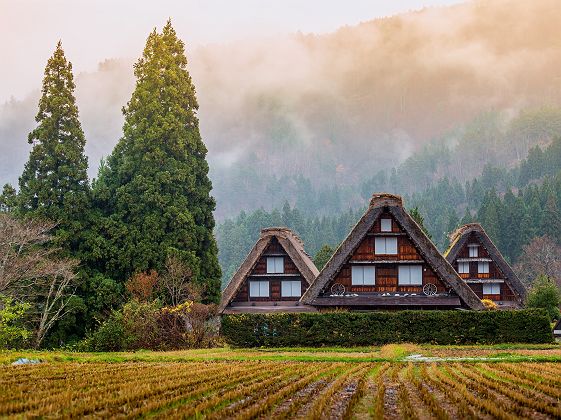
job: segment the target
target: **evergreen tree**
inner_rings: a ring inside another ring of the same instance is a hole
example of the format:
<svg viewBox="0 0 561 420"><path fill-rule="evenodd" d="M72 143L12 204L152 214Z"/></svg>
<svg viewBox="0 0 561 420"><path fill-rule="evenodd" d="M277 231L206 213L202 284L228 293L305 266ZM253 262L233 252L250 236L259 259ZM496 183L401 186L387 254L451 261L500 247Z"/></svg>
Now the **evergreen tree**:
<svg viewBox="0 0 561 420"><path fill-rule="evenodd" d="M123 111L125 118L123 136L108 159L107 164L95 185L96 202L106 214L108 259L105 263L106 274L124 281L134 273L153 269L162 271L167 253L174 249L186 256L195 254L201 270L198 280L204 288L207 300L218 301L220 291L220 270L217 257L217 248L213 234L215 201L210 195L212 186L208 177L207 150L201 138L197 115L198 105L193 84L189 73L183 44L168 20L161 34L154 30L149 36L142 56L133 67L137 80L135 90Z"/></svg>
<svg viewBox="0 0 561 420"><path fill-rule="evenodd" d="M334 250L331 246L327 245L323 245L322 247L315 256L313 260L317 268L321 271L325 265L329 260L333 254Z"/></svg>
<svg viewBox="0 0 561 420"><path fill-rule="evenodd" d="M5 184L3 188L2 193L0 196L0 212L10 212L14 210L17 205L17 196L16 191L11 184Z"/></svg>
<svg viewBox="0 0 561 420"><path fill-rule="evenodd" d="M471 223L473 222L473 218L470 212L469 208L466 207L466 209L464 215L460 221L460 226Z"/></svg>
<svg viewBox="0 0 561 420"><path fill-rule="evenodd" d="M508 260L512 262L518 256L521 251L522 229L522 222L525 214L524 209L512 192L511 190L508 190L503 199L504 203L502 216L500 219L500 231L503 254L506 258Z"/></svg>
<svg viewBox="0 0 561 420"><path fill-rule="evenodd" d="M410 215L421 228L426 235L427 235L429 239L433 239L431 235L425 226L424 222L424 218L421 214L417 206L409 211Z"/></svg>
<svg viewBox="0 0 561 420"><path fill-rule="evenodd" d="M478 219L492 240L496 243L499 248L501 248L500 235L499 209L500 201L494 189L485 195L478 213Z"/></svg>
<svg viewBox="0 0 561 420"><path fill-rule="evenodd" d="M445 243L442 249L447 249L449 245L449 235L457 229L460 225L460 221L458 217L456 212L452 209L448 212L448 217L446 230L446 234Z"/></svg>
<svg viewBox="0 0 561 420"><path fill-rule="evenodd" d="M73 80L72 65L66 58L60 40L46 66L38 112L35 119L38 125L28 136L28 142L33 145L28 161L19 180L20 191L18 197L19 209L22 214L50 219L58 223L55 239L55 243L68 249L77 247L76 235L83 227L84 218L89 205L89 187L87 175L87 159L84 153L85 139L78 117L78 109L76 105L74 94L75 85Z"/></svg>
<svg viewBox="0 0 561 420"><path fill-rule="evenodd" d="M541 233L548 236L552 239L559 244L561 244L561 215L557 206L555 198L553 195L549 195L546 202L543 212L541 220L542 224L541 229Z"/></svg>

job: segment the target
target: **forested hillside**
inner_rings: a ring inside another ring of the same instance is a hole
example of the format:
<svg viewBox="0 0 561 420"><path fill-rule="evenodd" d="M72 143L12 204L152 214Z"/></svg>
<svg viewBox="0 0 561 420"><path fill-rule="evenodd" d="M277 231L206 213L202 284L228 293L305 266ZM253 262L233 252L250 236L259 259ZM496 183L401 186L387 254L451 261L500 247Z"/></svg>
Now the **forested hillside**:
<svg viewBox="0 0 561 420"><path fill-rule="evenodd" d="M547 235L561 246L561 137L557 137L544 147L537 145L530 149L528 156L510 169L486 164L480 176L464 183L447 176L433 183L425 190L411 194L404 194L406 207L418 209L424 219L424 223L437 246L444 251L448 245L448 235L462 224L478 220L482 224L507 259L513 263L517 262L523 250L534 238ZM414 157L389 174L381 172L374 178L362 184L359 191L364 201L361 205L327 216L318 216L313 207L322 205L313 199L323 194L323 199L331 202L333 207L343 208L344 193L353 194L352 190L334 191L330 197L328 193L308 190L309 205L291 207L286 202L281 210L265 211L261 209L248 214L244 212L234 219L229 219L219 225L216 230L220 252L219 256L223 270L223 282L228 280L258 237L260 228L270 226L288 226L300 234L309 253L314 256L324 244L336 247L358 220L372 191L387 191L403 193L399 183L404 183L409 175L405 169L413 161L422 162L423 156ZM553 134L552 130L539 138L544 141ZM430 163L424 171L429 176ZM300 196L301 202L306 202L305 196Z"/></svg>

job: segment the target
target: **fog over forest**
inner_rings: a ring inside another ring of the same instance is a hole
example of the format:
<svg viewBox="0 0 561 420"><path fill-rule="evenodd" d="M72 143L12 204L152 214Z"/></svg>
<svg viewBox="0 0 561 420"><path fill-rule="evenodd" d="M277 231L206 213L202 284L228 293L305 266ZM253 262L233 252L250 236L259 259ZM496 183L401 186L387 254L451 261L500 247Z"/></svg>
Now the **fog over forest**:
<svg viewBox="0 0 561 420"><path fill-rule="evenodd" d="M241 209L270 208L267 199L276 193L262 183L252 188L258 174L263 179L301 174L317 186L354 185L372 176L380 169L394 167L429 143L445 136L447 144L454 147L456 129L489 111L499 111L504 124L527 108L561 104L561 39L558 35L561 13L557 0L516 1L492 0L419 11L342 28L331 34L297 34L226 44L217 44L191 49L186 38L190 71L197 89L202 136L209 150L208 156L217 204L217 218L231 216ZM121 135L122 123L121 107L126 104L134 87L133 61L142 51L131 51L130 58L113 58L100 63L97 71L76 75L76 96L87 140L86 151L90 160L90 176L94 178L101 157L109 154ZM0 106L0 183L16 183L28 155L27 134L33 127L39 93L37 89L23 100L12 100Z"/></svg>

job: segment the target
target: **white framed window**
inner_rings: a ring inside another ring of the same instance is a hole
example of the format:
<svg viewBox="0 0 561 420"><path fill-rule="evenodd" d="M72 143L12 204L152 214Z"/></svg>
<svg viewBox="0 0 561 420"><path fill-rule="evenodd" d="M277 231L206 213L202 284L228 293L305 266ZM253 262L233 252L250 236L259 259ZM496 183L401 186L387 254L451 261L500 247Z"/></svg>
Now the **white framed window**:
<svg viewBox="0 0 561 420"><path fill-rule="evenodd" d="M269 281L250 281L250 297L269 297Z"/></svg>
<svg viewBox="0 0 561 420"><path fill-rule="evenodd" d="M353 265L352 268L351 285L375 285L375 266L359 266Z"/></svg>
<svg viewBox="0 0 561 420"><path fill-rule="evenodd" d="M392 219L388 218L382 218L380 222L382 232L391 232L392 230Z"/></svg>
<svg viewBox="0 0 561 420"><path fill-rule="evenodd" d="M284 257L267 257L267 273L270 274L277 274L284 273Z"/></svg>
<svg viewBox="0 0 561 420"><path fill-rule="evenodd" d="M299 280L297 281L282 281L281 284L281 291L282 297L300 297L301 295L301 281Z"/></svg>
<svg viewBox="0 0 561 420"><path fill-rule="evenodd" d="M478 257L478 250L479 246L476 244L472 244L468 245L469 252L469 256L470 258L474 258Z"/></svg>
<svg viewBox="0 0 561 420"><path fill-rule="evenodd" d="M478 262L478 273L481 274L488 274L489 272L489 262L483 261L484 262L480 262L482 261Z"/></svg>
<svg viewBox="0 0 561 420"><path fill-rule="evenodd" d="M398 285L422 285L422 265L398 265Z"/></svg>
<svg viewBox="0 0 561 420"><path fill-rule="evenodd" d="M483 294L486 295L500 295L500 283L487 283L483 284Z"/></svg>
<svg viewBox="0 0 561 420"><path fill-rule="evenodd" d="M375 255L398 255L397 237L375 237Z"/></svg>
<svg viewBox="0 0 561 420"><path fill-rule="evenodd" d="M470 263L468 262L459 262L458 265L458 273L463 274L469 274L470 272Z"/></svg>

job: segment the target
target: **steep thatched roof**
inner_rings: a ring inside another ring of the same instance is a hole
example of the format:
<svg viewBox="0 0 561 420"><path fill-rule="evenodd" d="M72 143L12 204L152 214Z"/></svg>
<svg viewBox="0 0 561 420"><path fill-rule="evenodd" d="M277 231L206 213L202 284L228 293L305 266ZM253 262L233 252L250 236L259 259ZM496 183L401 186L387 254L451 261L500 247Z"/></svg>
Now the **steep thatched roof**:
<svg viewBox="0 0 561 420"><path fill-rule="evenodd" d="M303 303L310 305L336 276L347 261L363 240L382 212L387 211L394 217L406 232L425 260L435 272L450 288L454 290L463 302L472 309L484 309L484 306L468 285L466 285L453 268L440 253L436 247L419 226L403 208L403 202L401 196L385 193L373 194L369 207L366 212L354 227L350 233L337 249L314 282L305 293L302 298Z"/></svg>
<svg viewBox="0 0 561 420"><path fill-rule="evenodd" d="M449 248L445 253L446 259L452 264L456 259L460 251L468 241L472 232L478 240L488 252L491 258L505 276L506 281L517 297L521 304L525 301L527 294L526 288L524 286L483 228L479 223L470 223L459 228L450 235L450 240L451 244Z"/></svg>
<svg viewBox="0 0 561 420"><path fill-rule="evenodd" d="M260 237L239 268L233 276L222 294L222 298L219 307L221 313L227 305L235 296L243 282L251 272L257 262L273 238L276 238L292 260L307 283L312 284L319 272L309 255L305 252L303 243L299 237L290 229L283 227L262 228Z"/></svg>

